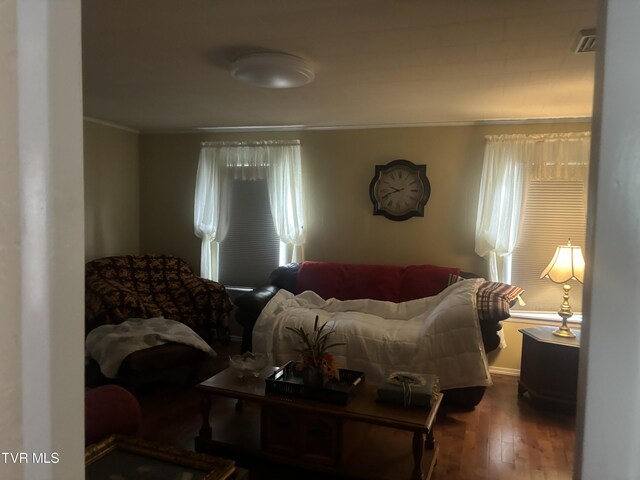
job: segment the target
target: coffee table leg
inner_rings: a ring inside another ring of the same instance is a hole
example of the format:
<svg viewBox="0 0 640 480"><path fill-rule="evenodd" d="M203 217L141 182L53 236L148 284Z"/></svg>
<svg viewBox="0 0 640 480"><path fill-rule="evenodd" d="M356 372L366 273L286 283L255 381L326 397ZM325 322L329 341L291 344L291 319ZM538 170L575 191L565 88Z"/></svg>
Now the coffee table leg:
<svg viewBox="0 0 640 480"><path fill-rule="evenodd" d="M411 480L423 480L422 466L422 462L423 450L425 447L424 435L420 432L414 432L413 441L413 450L414 466L413 471L411 476Z"/></svg>
<svg viewBox="0 0 640 480"><path fill-rule="evenodd" d="M201 427L199 431L199 437L203 439L212 439L212 429L210 425L210 416L211 400L209 394L203 393L201 400L201 406L202 422Z"/></svg>
<svg viewBox="0 0 640 480"><path fill-rule="evenodd" d="M426 435L425 444L425 449L432 450L435 448L435 442L434 438L433 431L432 429L429 429Z"/></svg>

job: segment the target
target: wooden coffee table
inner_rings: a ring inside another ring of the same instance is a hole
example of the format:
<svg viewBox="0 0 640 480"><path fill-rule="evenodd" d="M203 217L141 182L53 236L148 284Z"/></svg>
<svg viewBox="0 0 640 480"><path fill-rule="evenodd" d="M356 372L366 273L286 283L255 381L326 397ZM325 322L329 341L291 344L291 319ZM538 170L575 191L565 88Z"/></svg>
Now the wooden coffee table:
<svg viewBox="0 0 640 480"><path fill-rule="evenodd" d="M376 402L376 385L365 382L348 405L342 406L273 393L265 394L265 379L278 367L265 367L258 377L238 378L234 370L227 369L203 382L197 387L202 393L202 426L195 440L196 450L215 454L221 447L230 447L269 459L316 470L370 480L377 479L399 479L424 480L430 478L435 464L438 450L433 437L433 427L443 394L436 395L432 408L405 408L401 406ZM226 397L211 403L211 395ZM216 420L210 424L210 416Z"/></svg>

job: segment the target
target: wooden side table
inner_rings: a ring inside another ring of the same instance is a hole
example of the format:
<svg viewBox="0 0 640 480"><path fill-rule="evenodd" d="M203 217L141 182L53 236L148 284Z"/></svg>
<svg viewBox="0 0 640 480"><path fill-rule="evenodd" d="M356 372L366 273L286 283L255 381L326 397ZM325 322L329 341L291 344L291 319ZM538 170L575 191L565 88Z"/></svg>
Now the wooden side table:
<svg viewBox="0 0 640 480"><path fill-rule="evenodd" d="M577 386L580 340L580 330L574 330L576 338L564 338L551 334L555 327L547 326L542 326L533 328L519 329L523 336L520 377L518 385L518 395L523 396L526 391L535 403L575 408L577 396Z"/></svg>

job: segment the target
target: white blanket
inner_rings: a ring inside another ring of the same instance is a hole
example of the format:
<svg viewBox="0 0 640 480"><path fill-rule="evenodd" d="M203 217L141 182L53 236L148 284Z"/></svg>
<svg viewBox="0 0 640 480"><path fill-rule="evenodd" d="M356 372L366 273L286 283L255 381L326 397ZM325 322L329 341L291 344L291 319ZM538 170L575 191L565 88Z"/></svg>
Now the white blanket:
<svg viewBox="0 0 640 480"><path fill-rule="evenodd" d="M94 359L99 363L102 373L109 378L115 378L122 362L128 355L136 351L170 342L180 343L203 351L215 357L217 353L198 335L191 328L177 321L158 317L146 319L131 318L117 325L103 325L92 330L88 335L85 343L86 355Z"/></svg>
<svg viewBox="0 0 640 480"><path fill-rule="evenodd" d="M366 380L377 384L382 380L385 371L394 370L438 374L443 389L471 386L486 386L492 384L478 322L476 306L476 289L485 280L473 279L455 283L436 296L400 303L371 300L357 300L341 301L334 299L324 300L313 292L307 291L295 296L282 288L264 308L253 329L253 351L267 354L272 364L280 365L290 360L296 360L297 337L285 327L302 326L308 334L313 331L315 315L319 315L319 325L329 321L335 330L328 343L343 342L347 344L330 349L341 367L365 372Z"/></svg>

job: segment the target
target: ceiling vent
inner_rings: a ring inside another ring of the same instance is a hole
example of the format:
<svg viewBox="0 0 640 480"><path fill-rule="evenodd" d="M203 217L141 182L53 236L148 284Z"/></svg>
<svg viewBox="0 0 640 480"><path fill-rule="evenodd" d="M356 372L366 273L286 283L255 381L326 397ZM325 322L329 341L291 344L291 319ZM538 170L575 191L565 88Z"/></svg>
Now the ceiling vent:
<svg viewBox="0 0 640 480"><path fill-rule="evenodd" d="M596 50L597 42L596 29L587 29L582 31L581 29L577 44L574 51L577 54L595 52Z"/></svg>

